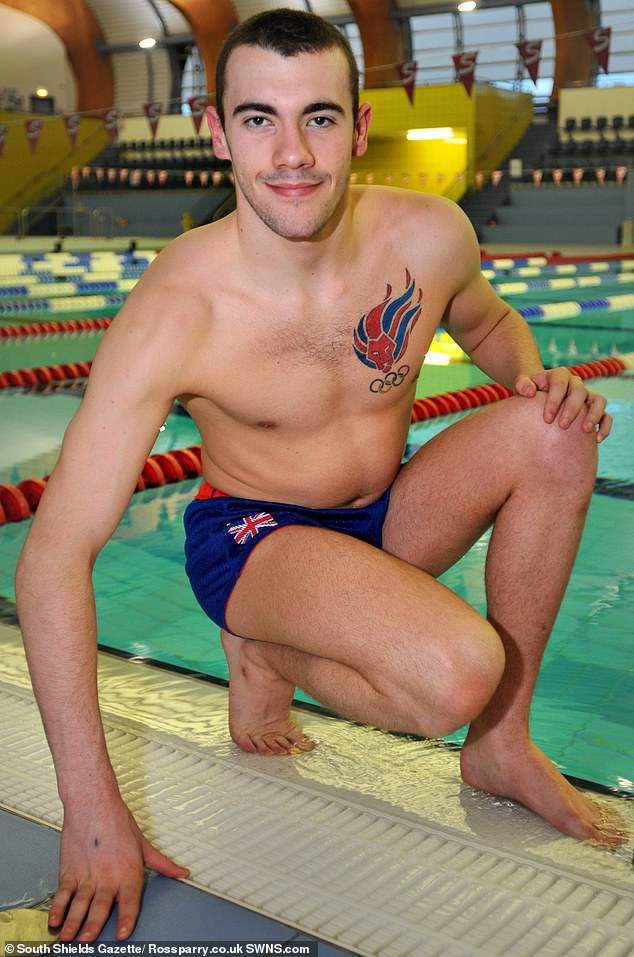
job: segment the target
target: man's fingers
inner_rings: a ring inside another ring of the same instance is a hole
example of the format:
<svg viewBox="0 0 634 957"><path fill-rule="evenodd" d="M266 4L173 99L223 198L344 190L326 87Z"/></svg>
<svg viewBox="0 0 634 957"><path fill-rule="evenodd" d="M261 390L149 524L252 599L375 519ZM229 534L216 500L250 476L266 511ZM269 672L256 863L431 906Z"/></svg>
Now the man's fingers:
<svg viewBox="0 0 634 957"><path fill-rule="evenodd" d="M93 897L78 936L78 940L82 942L94 941L101 932L110 915L114 903L115 895L113 890L109 888L103 888L96 891ZM137 913L138 911L138 897L137 899Z"/></svg>
<svg viewBox="0 0 634 957"><path fill-rule="evenodd" d="M553 422L557 416L567 396L569 397L568 381L553 378L546 394L543 417L546 422Z"/></svg>
<svg viewBox="0 0 634 957"><path fill-rule="evenodd" d="M189 869L181 866L159 851L145 839L143 839L143 856L146 867L170 878L184 878L190 875Z"/></svg>
<svg viewBox="0 0 634 957"><path fill-rule="evenodd" d="M63 922L69 902L75 890L75 884L68 882L60 882L60 885L55 893L48 917L49 926L52 930L56 930Z"/></svg>
<svg viewBox="0 0 634 957"><path fill-rule="evenodd" d="M60 940L65 941L69 941L75 938L83 924L92 902L95 892L94 884L83 883L77 887L70 901L59 935ZM91 939L87 937L83 940Z"/></svg>
<svg viewBox="0 0 634 957"><path fill-rule="evenodd" d="M135 884L122 887L118 899L117 909L116 938L118 940L126 939L131 933L136 923L139 913L141 901L142 885Z"/></svg>
<svg viewBox="0 0 634 957"><path fill-rule="evenodd" d="M613 421L612 416L606 413L601 419L597 433L597 442L601 442L610 434Z"/></svg>

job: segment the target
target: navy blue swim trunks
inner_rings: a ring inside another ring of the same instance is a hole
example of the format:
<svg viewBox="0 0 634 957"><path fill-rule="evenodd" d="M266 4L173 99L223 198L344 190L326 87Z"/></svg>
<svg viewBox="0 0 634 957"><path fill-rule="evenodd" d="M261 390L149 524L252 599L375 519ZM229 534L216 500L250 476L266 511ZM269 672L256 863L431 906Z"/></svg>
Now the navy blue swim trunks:
<svg viewBox="0 0 634 957"><path fill-rule="evenodd" d="M378 548L382 548L382 529L389 503L390 488L377 501L361 508L312 509L297 505L229 497L204 482L195 498L187 507L184 514L186 570L195 596L205 613L220 627L226 628L225 607L251 553L264 538L279 528L296 525L320 527L352 536Z"/></svg>

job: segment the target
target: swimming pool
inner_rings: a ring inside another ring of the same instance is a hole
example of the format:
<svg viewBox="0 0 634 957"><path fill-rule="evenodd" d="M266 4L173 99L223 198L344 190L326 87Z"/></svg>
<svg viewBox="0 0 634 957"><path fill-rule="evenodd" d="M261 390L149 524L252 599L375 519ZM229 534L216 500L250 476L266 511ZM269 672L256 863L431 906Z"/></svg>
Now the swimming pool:
<svg viewBox="0 0 634 957"><path fill-rule="evenodd" d="M600 449L600 480L590 508L586 532L572 581L545 657L535 698L532 721L534 737L569 775L634 795L634 672L631 647L631 622L634 618L634 514L631 495L634 476L634 379L627 376L602 380L599 387L608 394L615 417L614 435ZM182 559L182 512L199 484L197 479L136 494L116 533L97 561L95 578L102 647L156 661L218 680L226 680L227 672L216 629L198 609L185 578ZM63 431L81 398L77 390L54 388L39 392L11 389L0 392L1 463L0 482L11 482L48 473L55 459ZM100 334L82 333L0 343L0 369L92 358ZM628 351L634 331L631 314L610 312L593 324L546 321L535 326L538 337L560 336L576 345L575 359L582 357L590 339L604 351ZM484 610L483 570L486 536L442 579L476 607ZM7 617L13 615L13 571L29 522L9 523L0 528L0 589ZM421 378L420 393L446 390L486 378L469 365L427 368ZM155 452L184 447L199 441L195 427L185 415L171 415L155 446ZM455 418L451 416L416 424L409 432L408 454ZM460 733L450 739L459 743Z"/></svg>

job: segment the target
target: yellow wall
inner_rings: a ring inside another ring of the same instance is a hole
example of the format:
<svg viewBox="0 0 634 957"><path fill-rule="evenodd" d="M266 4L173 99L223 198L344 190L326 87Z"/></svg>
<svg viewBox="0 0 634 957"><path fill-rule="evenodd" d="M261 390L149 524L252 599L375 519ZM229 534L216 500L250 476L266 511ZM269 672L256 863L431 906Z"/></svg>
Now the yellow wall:
<svg viewBox="0 0 634 957"><path fill-rule="evenodd" d="M353 172L360 183L372 178L375 183L387 183L445 195L457 201L466 189L473 185L476 170L490 171L495 169L530 124L532 117L532 102L529 94L517 94L482 85L475 85L469 97L461 83L416 88L413 105L402 88L364 90L361 100L372 104L373 116L367 155L353 161ZM467 139L467 144L439 141L406 141L405 134L409 128L452 127L457 137Z"/></svg>
<svg viewBox="0 0 634 957"><path fill-rule="evenodd" d="M429 193L441 194L457 201L464 192L467 143L447 143L440 141L422 141L410 142L403 139L375 139L371 143L365 156L354 161L353 168L353 179L360 183L368 182L410 188Z"/></svg>
<svg viewBox="0 0 634 957"><path fill-rule="evenodd" d="M496 169L531 124L533 115L532 110L532 97L528 94L520 94L483 85L475 86L475 141L472 159L474 171L482 171L487 174Z"/></svg>
<svg viewBox="0 0 634 957"><path fill-rule="evenodd" d="M27 141L24 122L28 118L38 118L31 114L22 114L11 112L0 112L0 123L7 124L9 128L5 140L3 153L0 159L0 233L10 227L15 220L17 210L36 205L60 188L73 165L84 165L107 145L107 135L100 119L81 118L75 149L72 150L62 116L39 117L43 123L37 148L33 154Z"/></svg>

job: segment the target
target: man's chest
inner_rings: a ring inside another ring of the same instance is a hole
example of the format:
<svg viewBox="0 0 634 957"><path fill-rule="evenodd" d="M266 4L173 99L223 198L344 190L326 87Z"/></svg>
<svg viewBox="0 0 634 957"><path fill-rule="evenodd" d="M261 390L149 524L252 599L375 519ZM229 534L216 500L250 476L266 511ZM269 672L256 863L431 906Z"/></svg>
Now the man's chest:
<svg viewBox="0 0 634 957"><path fill-rule="evenodd" d="M276 304L269 303L266 310L241 315L239 324L245 327L241 345L246 355L290 369L296 367L366 373L374 378L397 374L404 366L419 369L430 341L442 317L443 305L427 292L407 268L394 271L393 282L377 282L374 278L367 283L367 292L357 287L337 298L315 296L300 303L289 304L282 295Z"/></svg>

